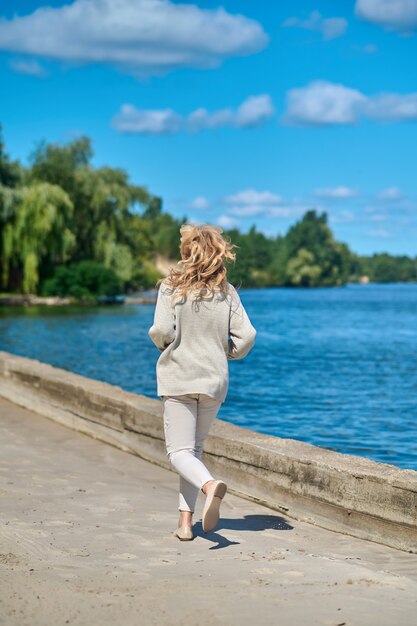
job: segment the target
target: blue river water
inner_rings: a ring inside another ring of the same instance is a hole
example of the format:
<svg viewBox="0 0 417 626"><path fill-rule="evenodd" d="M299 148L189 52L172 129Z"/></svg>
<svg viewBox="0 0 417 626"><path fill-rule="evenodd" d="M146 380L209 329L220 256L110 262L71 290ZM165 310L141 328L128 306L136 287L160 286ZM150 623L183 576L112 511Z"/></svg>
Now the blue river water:
<svg viewBox="0 0 417 626"><path fill-rule="evenodd" d="M241 298L257 331L256 346L246 359L230 363L230 384L228 396L219 413L219 418L263 433L300 440L337 451L367 457L403 468L417 469L417 284L387 284L383 285L349 285L341 288L240 290ZM155 366L159 353L146 334L153 320L154 305L131 305L104 307L37 307L0 309L0 349L30 357L97 379L118 385L128 390L156 397Z"/></svg>

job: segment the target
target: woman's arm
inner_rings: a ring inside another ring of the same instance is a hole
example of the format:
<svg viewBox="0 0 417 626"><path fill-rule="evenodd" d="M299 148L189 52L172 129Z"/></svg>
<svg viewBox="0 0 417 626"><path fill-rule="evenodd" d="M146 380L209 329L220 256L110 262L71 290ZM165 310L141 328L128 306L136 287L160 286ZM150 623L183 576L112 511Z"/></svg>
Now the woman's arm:
<svg viewBox="0 0 417 626"><path fill-rule="evenodd" d="M171 301L170 290L165 287L161 284L158 291L158 295L155 309L153 326L149 329L148 334L160 351L164 350L172 343L175 338L175 313Z"/></svg>
<svg viewBox="0 0 417 626"><path fill-rule="evenodd" d="M256 335L256 331L251 322L236 290L232 287L232 299L230 311L229 337L228 359L231 360L241 359L245 357L253 347Z"/></svg>

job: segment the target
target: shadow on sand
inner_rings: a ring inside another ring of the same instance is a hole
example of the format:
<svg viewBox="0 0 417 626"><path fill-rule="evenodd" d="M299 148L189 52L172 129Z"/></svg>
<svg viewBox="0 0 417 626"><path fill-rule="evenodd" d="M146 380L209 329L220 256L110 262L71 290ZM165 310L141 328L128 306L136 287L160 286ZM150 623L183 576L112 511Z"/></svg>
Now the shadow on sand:
<svg viewBox="0 0 417 626"><path fill-rule="evenodd" d="M272 530L283 531L292 530L294 527L288 523L285 519L280 516L274 515L247 515L241 518L232 519L228 518L221 518L215 531L205 533L202 528L202 523L198 522L194 524L193 531L196 538L200 537L216 544L209 549L211 550L225 548L231 545L239 545L239 541L231 541L219 534L219 530L245 531L258 532L256 531Z"/></svg>

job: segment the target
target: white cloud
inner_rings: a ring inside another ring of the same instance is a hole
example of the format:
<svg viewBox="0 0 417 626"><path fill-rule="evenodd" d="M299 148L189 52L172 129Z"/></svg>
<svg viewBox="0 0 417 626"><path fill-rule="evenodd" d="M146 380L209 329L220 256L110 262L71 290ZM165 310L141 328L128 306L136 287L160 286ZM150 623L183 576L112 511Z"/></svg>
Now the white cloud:
<svg viewBox="0 0 417 626"><path fill-rule="evenodd" d="M404 197L404 195L398 187L390 187L380 192L377 196L379 199L384 200L393 201L401 199L405 198Z"/></svg>
<svg viewBox="0 0 417 626"><path fill-rule="evenodd" d="M228 210L228 214L243 217L247 217L261 215L267 218L279 217L283 218L297 216L302 214L311 207L294 203L289 205L246 205L233 207Z"/></svg>
<svg viewBox="0 0 417 626"><path fill-rule="evenodd" d="M285 201L282 197L269 191L259 191L253 188L249 188L224 198L224 203L230 207L228 213L232 215L246 217L264 214L270 214L272 210L277 209Z"/></svg>
<svg viewBox="0 0 417 626"><path fill-rule="evenodd" d="M0 20L0 49L79 63L108 63L134 75L162 74L181 67L213 68L218 66L227 58L255 53L267 45L268 37L259 23L240 14L230 14L222 7L214 9L203 9L194 4L178 4L168 0L76 0L70 4L59 7L40 7L31 14L24 16L15 15L11 20L4 19Z"/></svg>
<svg viewBox="0 0 417 626"><path fill-rule="evenodd" d="M239 106L236 116L236 125L240 127L253 127L261 125L274 115L275 113L271 97L267 94L262 94L262 95L250 97Z"/></svg>
<svg viewBox="0 0 417 626"><path fill-rule="evenodd" d="M48 73L44 67L37 61L33 59L13 59L9 61L9 65L15 72L19 73L33 76L38 77L45 77Z"/></svg>
<svg viewBox="0 0 417 626"><path fill-rule="evenodd" d="M254 189L246 189L236 194L229 196L224 199L225 204L228 205L227 214L242 217L262 216L269 219L276 218L283 218L296 217L301 215L311 207L297 198L287 203L283 197L268 191L258 191Z"/></svg>
<svg viewBox="0 0 417 626"><path fill-rule="evenodd" d="M217 128L224 126L232 126L244 128L259 126L266 122L275 113L271 97L267 94L263 94L258 96L250 96L238 107L236 111L230 108L226 108L211 112L204 108L197 109L190 114L187 121L189 129L194 132L204 129Z"/></svg>
<svg viewBox="0 0 417 626"><path fill-rule="evenodd" d="M112 123L114 128L120 132L124 133L145 134L173 134L178 132L183 127L183 119L170 108L159 110L140 110L129 104L122 105L120 113L114 117Z"/></svg>
<svg viewBox="0 0 417 626"><path fill-rule="evenodd" d="M343 186L339 186L332 188L326 188L316 189L314 193L316 196L320 197L336 199L344 199L353 197L357 195L357 191L351 188Z"/></svg>
<svg viewBox="0 0 417 626"><path fill-rule="evenodd" d="M250 188L226 197L224 201L228 204L236 205L237 204L243 204L250 205L254 204L265 205L275 204L283 202L283 198L279 195L273 193L269 191L258 191L252 188Z"/></svg>
<svg viewBox="0 0 417 626"><path fill-rule="evenodd" d="M204 129L213 129L233 124L233 110L229 109L223 109L210 113L206 108L199 108L188 115L188 124L189 128L193 133Z"/></svg>
<svg viewBox="0 0 417 626"><path fill-rule="evenodd" d="M409 34L417 29L417 0L356 0L355 11L357 16L363 19L385 28L388 30L393 30Z"/></svg>
<svg viewBox="0 0 417 626"><path fill-rule="evenodd" d="M278 217L279 218L285 218L301 216L313 206L305 204L300 204L297 202L283 206L269 207L266 212L266 216L270 218Z"/></svg>
<svg viewBox="0 0 417 626"><path fill-rule="evenodd" d="M385 93L367 97L357 90L327 81L318 80L312 82L305 87L293 89L287 92L287 109L281 121L285 124L299 126L315 126L348 125L357 124L361 118L367 118L379 122L409 121L417 120L417 93L407 94L395 94Z"/></svg>
<svg viewBox="0 0 417 626"><path fill-rule="evenodd" d="M302 88L293 89L287 92L287 110L282 121L287 124L296 125L324 125L353 124L357 123L359 116L359 106L366 102L366 97L356 90L338 84L317 80Z"/></svg>
<svg viewBox="0 0 417 626"><path fill-rule="evenodd" d="M303 20L296 17L289 18L283 22L283 27L299 27L299 28L321 32L322 36L324 40L329 40L337 38L343 35L346 31L348 24L347 19L335 17L331 18L324 18L318 10L314 10L307 19Z"/></svg>
<svg viewBox="0 0 417 626"><path fill-rule="evenodd" d="M250 204L248 205L238 206L234 207L229 210L229 214L244 217L259 215L265 213L268 209L263 205Z"/></svg>
<svg viewBox="0 0 417 626"><path fill-rule="evenodd" d="M122 104L121 111L112 119L112 126L121 133L150 134L172 134L182 131L195 132L205 129L213 129L226 126L231 126L243 128L250 128L263 124L273 115L274 111L271 98L267 95L260 96L251 96L246 100L235 110L230 108L209 112L204 108L196 109L187 116L183 116L170 109L153 110L139 109L130 104Z"/></svg>
<svg viewBox="0 0 417 626"><path fill-rule="evenodd" d="M248 218L257 216L261 216L267 219L297 217L303 215L305 211L313 207L304 202L299 198L295 198L288 202L281 196L270 191L260 191L253 188L248 188L241 191L219 199L214 202L210 202L204 197L199 197L194 199L190 206L194 208L205 208L210 205L223 206L224 213L220 217L218 223L226 228L231 228L239 226L240 222L237 218Z"/></svg>
<svg viewBox="0 0 417 626"><path fill-rule="evenodd" d="M238 218L250 218L261 217L268 220L296 218L301 217L307 211L314 208L318 211L326 211L326 208L318 202L313 203L301 197L294 197L288 201L281 196L270 191L260 191L253 188L248 188L241 191L222 198L221 197L214 201L210 201L203 196L195 198L190 204L190 208L203 209L210 207L222 207L222 213L219 218L219 224L226 228L238 227L241 222ZM344 211L340 213L344 221L348 221L348 211Z"/></svg>
<svg viewBox="0 0 417 626"><path fill-rule="evenodd" d="M207 209L210 205L208 199L202 196L199 196L193 199L189 206L193 209L203 210Z"/></svg>
<svg viewBox="0 0 417 626"><path fill-rule="evenodd" d="M409 94L388 94L382 94L369 98L364 108L364 115L377 121L387 122L392 121L404 121L417 119L417 93Z"/></svg>
<svg viewBox="0 0 417 626"><path fill-rule="evenodd" d="M223 228L227 229L238 228L240 224L239 221L229 216L224 214L225 215L220 215L217 220L217 224Z"/></svg>

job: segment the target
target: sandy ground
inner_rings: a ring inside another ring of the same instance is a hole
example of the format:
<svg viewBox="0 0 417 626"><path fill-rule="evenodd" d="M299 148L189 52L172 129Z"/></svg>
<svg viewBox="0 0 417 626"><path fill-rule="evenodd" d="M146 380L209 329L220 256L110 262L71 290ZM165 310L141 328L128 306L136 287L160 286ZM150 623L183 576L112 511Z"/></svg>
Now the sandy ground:
<svg viewBox="0 0 417 626"><path fill-rule="evenodd" d="M0 623L9 626L70 625L236 625L411 626L417 625L417 556L294 521L263 507L228 494L223 502L221 522L215 532L204 534L201 528L202 494L196 514L195 539L191 542L181 542L171 534L177 523L177 475L0 399Z"/></svg>

